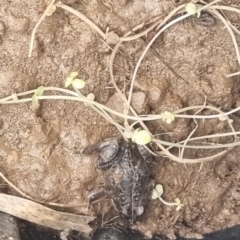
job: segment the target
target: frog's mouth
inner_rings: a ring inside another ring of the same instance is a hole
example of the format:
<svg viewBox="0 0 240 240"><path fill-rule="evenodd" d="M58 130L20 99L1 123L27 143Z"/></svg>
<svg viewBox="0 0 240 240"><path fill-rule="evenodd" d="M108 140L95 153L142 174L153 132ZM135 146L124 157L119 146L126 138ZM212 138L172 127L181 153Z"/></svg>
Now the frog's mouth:
<svg viewBox="0 0 240 240"><path fill-rule="evenodd" d="M136 221L138 217L142 215L144 211L144 207L142 206L138 206L134 208L133 208L130 214L128 212L128 214L125 212L126 213L122 212L123 217L131 224L129 225L133 225Z"/></svg>

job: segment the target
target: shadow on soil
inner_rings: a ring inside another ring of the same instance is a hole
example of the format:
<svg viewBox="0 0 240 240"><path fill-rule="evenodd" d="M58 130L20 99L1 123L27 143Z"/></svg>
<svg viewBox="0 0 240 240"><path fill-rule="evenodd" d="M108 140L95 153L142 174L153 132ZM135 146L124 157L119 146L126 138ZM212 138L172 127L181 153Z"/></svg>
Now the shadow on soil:
<svg viewBox="0 0 240 240"><path fill-rule="evenodd" d="M111 226L107 226L96 230L91 240L142 240L146 239L139 233L133 231L129 229L118 228ZM59 236L59 232L46 229L24 221L19 221L21 240L54 240L52 239L58 240L62 240ZM240 239L240 225L236 225L236 226L223 230L204 235L203 240L236 240ZM74 232L67 238L73 240L90 240L81 236L78 233ZM150 240L168 240L168 238L161 236L155 236ZM182 238L180 237L176 240L197 240L192 238Z"/></svg>

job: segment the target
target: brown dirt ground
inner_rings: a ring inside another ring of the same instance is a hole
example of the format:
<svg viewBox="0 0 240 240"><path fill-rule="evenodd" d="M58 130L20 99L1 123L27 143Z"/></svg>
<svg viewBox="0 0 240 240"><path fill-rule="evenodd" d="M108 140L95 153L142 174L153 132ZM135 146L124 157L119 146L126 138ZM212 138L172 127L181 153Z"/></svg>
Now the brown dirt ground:
<svg viewBox="0 0 240 240"><path fill-rule="evenodd" d="M88 145L117 134L116 129L83 104L60 100L56 101L42 101L40 116L33 111L29 103L13 105L0 105L0 170L19 188L27 194L38 200L70 204L86 204L86 193L104 184L102 173L95 169L97 155L87 156L81 154L82 149ZM112 106L117 101L114 89L110 88L109 61L111 50L101 41L100 37L83 22L71 14L59 9L51 16L46 18L38 29L32 57L28 59L28 50L31 31L46 7L45 0L1 0L0 8L0 97L33 89L40 85L62 87L67 74L73 70L78 71L86 83L83 94L94 93L98 102ZM205 96L210 103L225 110L229 110L239 104L238 93L239 78L225 78L228 73L237 71L237 66L235 52L229 35L218 19L213 27L204 27L195 25L192 20L188 19L170 28L152 46L166 62L175 70L175 74L158 58L149 51L139 70L134 90L133 106L141 113L158 113L166 110L170 111L193 105L203 104ZM156 159L152 176L155 182L164 185L164 198L170 202L176 197L181 198L185 207L177 213L174 208L166 207L158 201L150 201L142 218L134 227L149 236L156 232L165 234L172 238L176 235L200 237L202 234L234 225L240 222L240 168L238 158L240 148L236 148L221 160L204 164L199 172L199 164L185 165L173 162L165 158ZM184 1L177 3L173 1L143 0L101 0L83 1L65 0L64 3L85 14L104 31L107 27L122 36L132 27L150 20L155 16L166 13ZM114 73L120 87L128 86L135 65L146 44L141 40L126 43L121 47L114 64ZM193 121L179 119L174 125L166 126L159 122L151 123L155 133L173 132L172 136L164 135L162 139L175 141L185 139L194 127ZM70 210L78 213L101 215L102 224L118 214L114 211L109 196L102 201L92 206L90 210L85 207ZM228 131L224 122L212 121L199 121L199 128L195 136ZM188 157L204 155L204 151L188 151ZM238 17L233 14L228 18L235 22L239 21ZM143 38L148 42L154 32Z"/></svg>

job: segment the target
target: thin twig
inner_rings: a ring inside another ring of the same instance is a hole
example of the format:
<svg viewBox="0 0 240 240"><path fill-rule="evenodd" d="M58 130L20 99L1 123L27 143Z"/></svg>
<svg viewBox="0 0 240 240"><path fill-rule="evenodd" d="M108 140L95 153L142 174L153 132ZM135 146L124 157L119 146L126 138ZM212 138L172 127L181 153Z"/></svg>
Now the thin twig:
<svg viewBox="0 0 240 240"><path fill-rule="evenodd" d="M91 104L96 106L99 108L106 110L106 111L119 117L126 118L130 120L140 121L138 122L141 123L141 121L150 121L163 119L161 114L155 115L140 115L134 116L123 114L107 107L106 106L92 100L90 100L86 98L81 98L73 96L54 95L50 95L48 96L38 96L39 101L40 100L66 100L75 101L86 102L87 104ZM192 106L180 109L173 112L174 116L177 118L186 118L207 119L220 118L226 116L227 116L240 110L240 107L231 110L227 112L222 112L218 114L210 115L188 115L176 114L178 113L185 112L185 111L197 109L202 108L202 104L198 106ZM9 104L20 103L31 102L33 98L24 98L26 99L22 99L3 101L0 98L0 104ZM212 106L206 106L205 108L207 109L216 110L216 108ZM11 99L10 96L9 99Z"/></svg>
<svg viewBox="0 0 240 240"><path fill-rule="evenodd" d="M33 30L31 36L29 51L29 53L28 57L31 57L33 46L35 36L37 28L38 28L41 23L44 19L48 12L51 8L53 4L55 1L56 0L52 0L51 2L46 9L43 14L38 21Z"/></svg>
<svg viewBox="0 0 240 240"><path fill-rule="evenodd" d="M123 101L125 105L124 112L124 116L126 116L124 119L125 119L125 127L129 130L131 130L131 128L128 123L127 121L127 114L125 114L126 110L127 99L126 97L121 91L118 87L115 81L113 71L113 63L118 49L121 45L122 42L120 40L119 42L114 48L111 55L110 62L110 73L111 81L114 87L119 95ZM146 130L149 131L147 127L145 125L141 119L139 119L139 122L142 127ZM138 117L137 113L135 111L130 105L129 108L134 115L134 116ZM125 36L127 36L132 33L130 32L128 32Z"/></svg>
<svg viewBox="0 0 240 240"><path fill-rule="evenodd" d="M182 159L183 158L183 154L184 154L185 147L187 144L189 140L195 132L197 130L198 126L198 124L196 120L195 119L194 117L193 119L194 121L196 126L195 127L192 132L191 132L187 138L184 142L183 147L181 150L180 158ZM194 115L195 115L202 111L206 105L206 101L207 99L205 96L205 100L202 108L197 111Z"/></svg>
<svg viewBox="0 0 240 240"><path fill-rule="evenodd" d="M134 71L133 75L129 92L128 101L128 108L130 105L131 100L132 96L133 88L137 73L141 63L143 59L150 47L153 43L158 37L158 36L168 28L178 22L190 16L190 14L186 14L182 16L176 19L175 19L166 25L162 28L160 30L152 39L148 44L144 51L143 52L136 65Z"/></svg>

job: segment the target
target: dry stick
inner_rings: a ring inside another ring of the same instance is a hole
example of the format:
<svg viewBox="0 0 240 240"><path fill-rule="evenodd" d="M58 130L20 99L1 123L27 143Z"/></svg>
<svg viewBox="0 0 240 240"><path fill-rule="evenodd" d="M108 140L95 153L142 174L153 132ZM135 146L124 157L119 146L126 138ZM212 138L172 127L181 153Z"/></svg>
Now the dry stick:
<svg viewBox="0 0 240 240"><path fill-rule="evenodd" d="M180 158L182 159L183 157L184 152L185 148L185 147L187 144L189 140L195 132L197 130L198 126L198 125L197 121L193 118L194 122L195 122L196 126L192 131L184 142L183 147L181 150ZM194 115L195 115L202 111L206 105L206 96L205 99L204 103L203 108L198 110Z"/></svg>
<svg viewBox="0 0 240 240"><path fill-rule="evenodd" d="M76 230L88 234L93 230L88 224L89 222L94 220L95 217L79 215L64 212L60 212L41 205L35 202L22 198L6 194L0 193L0 211L4 212L9 214L26 220L33 223L54 229L61 230L67 229L71 229Z"/></svg>
<svg viewBox="0 0 240 240"><path fill-rule="evenodd" d="M0 177L11 187L17 192L24 197L31 200L39 203L44 204L51 206L60 207L65 207L69 208L74 207L84 207L88 205L86 204L80 204L82 205L78 204L68 205L57 203L50 202L46 202L38 200L37 200L26 194L18 188L11 182L0 172Z"/></svg>
<svg viewBox="0 0 240 240"><path fill-rule="evenodd" d="M56 0L52 0L52 1L48 6L41 17L40 18L36 25L35 26L32 32L31 37L30 44L29 53L28 57L31 57L33 46L35 36L36 32L36 31L38 27L41 23L52 6L55 1Z"/></svg>

